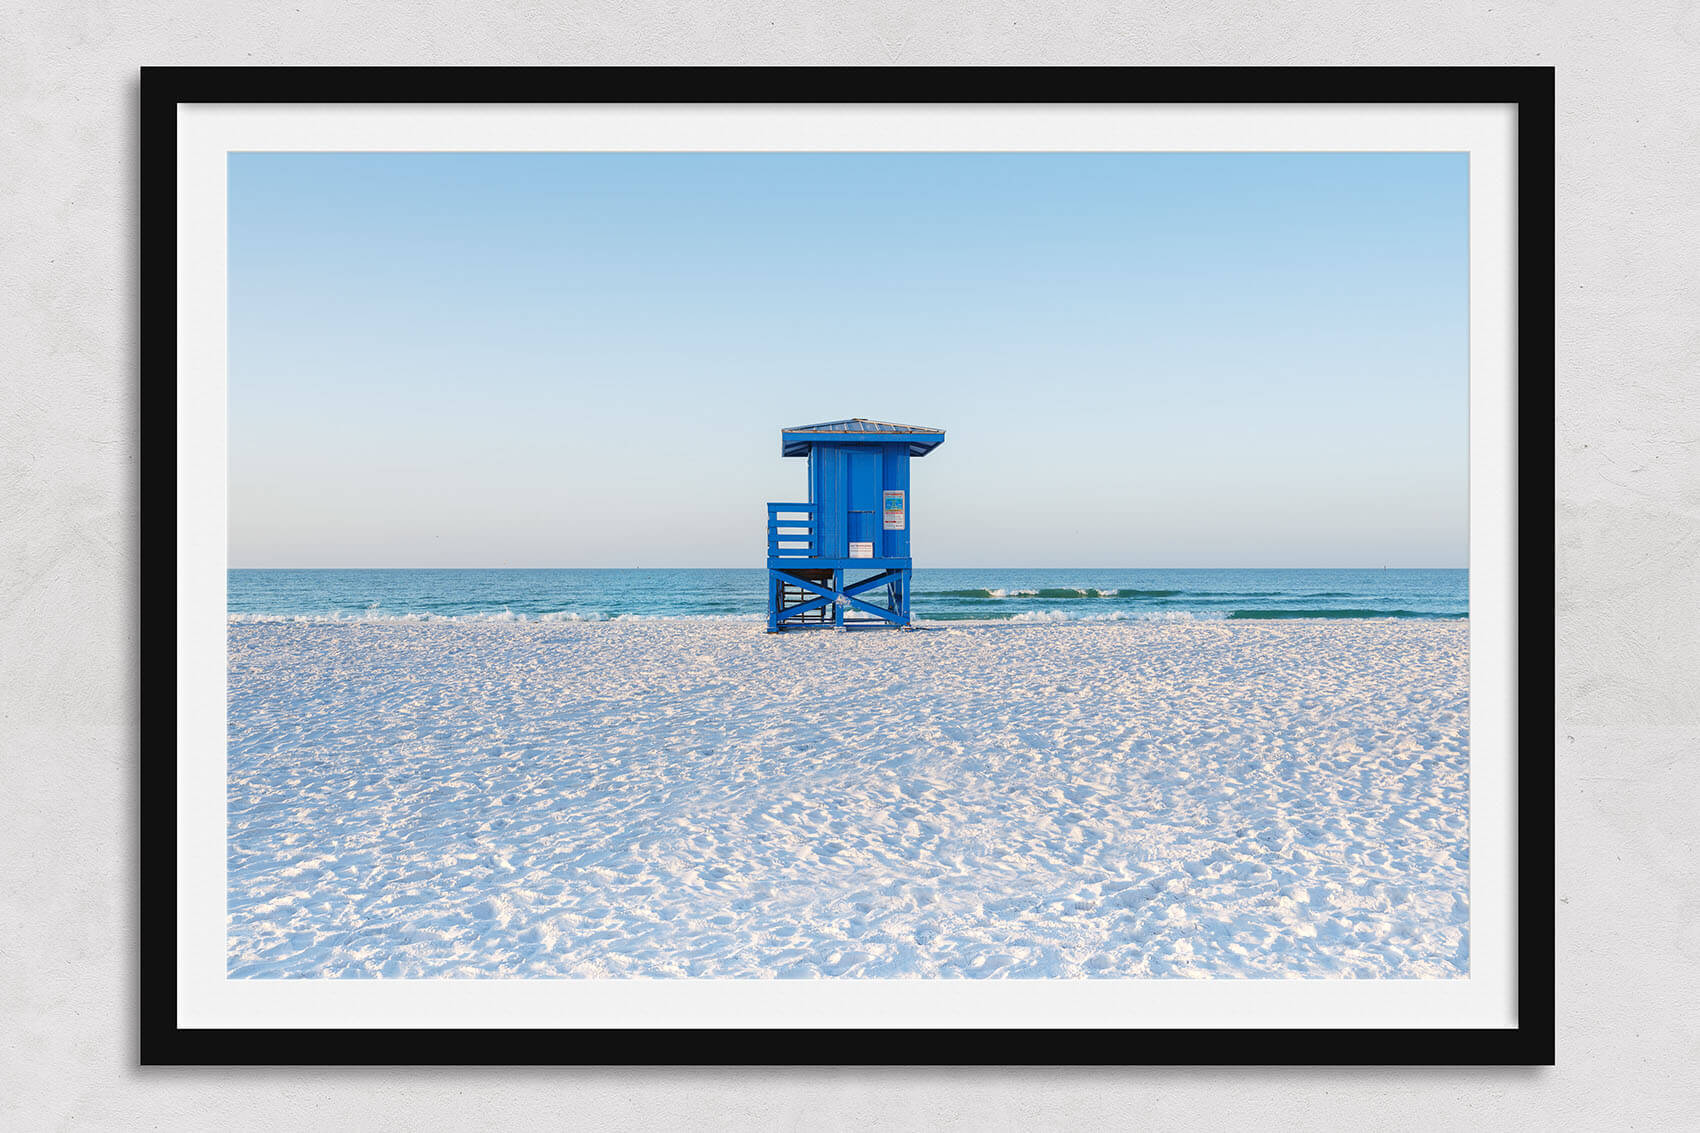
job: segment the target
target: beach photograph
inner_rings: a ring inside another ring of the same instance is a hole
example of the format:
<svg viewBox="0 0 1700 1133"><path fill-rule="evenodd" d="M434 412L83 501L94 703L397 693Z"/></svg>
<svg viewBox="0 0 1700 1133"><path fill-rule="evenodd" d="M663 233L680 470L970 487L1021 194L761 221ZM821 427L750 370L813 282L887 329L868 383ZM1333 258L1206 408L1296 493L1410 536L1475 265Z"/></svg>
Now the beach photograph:
<svg viewBox="0 0 1700 1133"><path fill-rule="evenodd" d="M241 152L229 155L225 974L231 979L1468 979L1470 967L1469 162L1462 153Z"/></svg>

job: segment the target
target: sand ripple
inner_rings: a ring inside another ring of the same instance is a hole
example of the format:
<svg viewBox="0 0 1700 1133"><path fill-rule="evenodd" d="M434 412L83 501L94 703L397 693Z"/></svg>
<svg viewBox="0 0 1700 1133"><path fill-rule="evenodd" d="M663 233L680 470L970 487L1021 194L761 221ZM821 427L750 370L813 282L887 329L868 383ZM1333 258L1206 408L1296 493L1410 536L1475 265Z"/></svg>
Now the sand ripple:
<svg viewBox="0 0 1700 1133"><path fill-rule="evenodd" d="M975 625L919 631L772 635L739 623L231 625L229 632L229 973L234 976L1458 977L1468 972L1468 624L1365 622L1256 624Z"/></svg>

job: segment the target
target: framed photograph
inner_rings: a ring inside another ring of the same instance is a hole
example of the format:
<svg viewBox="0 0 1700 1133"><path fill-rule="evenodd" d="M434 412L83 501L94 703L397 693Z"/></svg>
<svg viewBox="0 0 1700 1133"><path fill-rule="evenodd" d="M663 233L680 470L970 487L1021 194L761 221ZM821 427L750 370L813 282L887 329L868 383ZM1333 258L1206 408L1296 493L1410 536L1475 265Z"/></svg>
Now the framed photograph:
<svg viewBox="0 0 1700 1133"><path fill-rule="evenodd" d="M1546 748L1519 742L1552 697L1553 76L1550 69L145 69L142 74L142 315L149 516L143 587L170 611L171 654L151 614L143 695L141 984L143 1063L1540 1064L1553 1062L1553 777Z"/></svg>

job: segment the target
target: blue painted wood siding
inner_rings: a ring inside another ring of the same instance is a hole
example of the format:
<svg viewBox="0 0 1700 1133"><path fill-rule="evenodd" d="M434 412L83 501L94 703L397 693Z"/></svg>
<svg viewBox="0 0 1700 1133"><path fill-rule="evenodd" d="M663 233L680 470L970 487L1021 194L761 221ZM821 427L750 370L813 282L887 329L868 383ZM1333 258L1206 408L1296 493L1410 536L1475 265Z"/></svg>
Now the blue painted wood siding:
<svg viewBox="0 0 1700 1133"><path fill-rule="evenodd" d="M910 455L906 441L891 443L865 443L814 444L809 455L809 495L816 508L816 555L827 558L848 558L852 542L872 542L874 558L910 558L910 533L913 521L913 505L909 490ZM905 493L905 527L898 531L883 530L883 493L897 489Z"/></svg>

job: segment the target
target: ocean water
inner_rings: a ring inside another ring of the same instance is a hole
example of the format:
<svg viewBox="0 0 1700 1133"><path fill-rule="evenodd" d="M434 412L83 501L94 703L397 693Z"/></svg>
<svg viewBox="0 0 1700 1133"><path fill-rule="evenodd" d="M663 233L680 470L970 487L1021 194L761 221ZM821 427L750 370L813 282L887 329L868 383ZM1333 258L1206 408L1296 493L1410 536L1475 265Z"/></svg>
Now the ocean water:
<svg viewBox="0 0 1700 1133"><path fill-rule="evenodd" d="M1387 570L1177 569L915 569L911 607L917 621L990 620L1041 621L1418 618L1464 618L1469 614L1467 569ZM765 620L766 571L760 568L647 570L549 569L230 570L227 609L232 620L503 620L594 621L624 618L701 618Z"/></svg>

